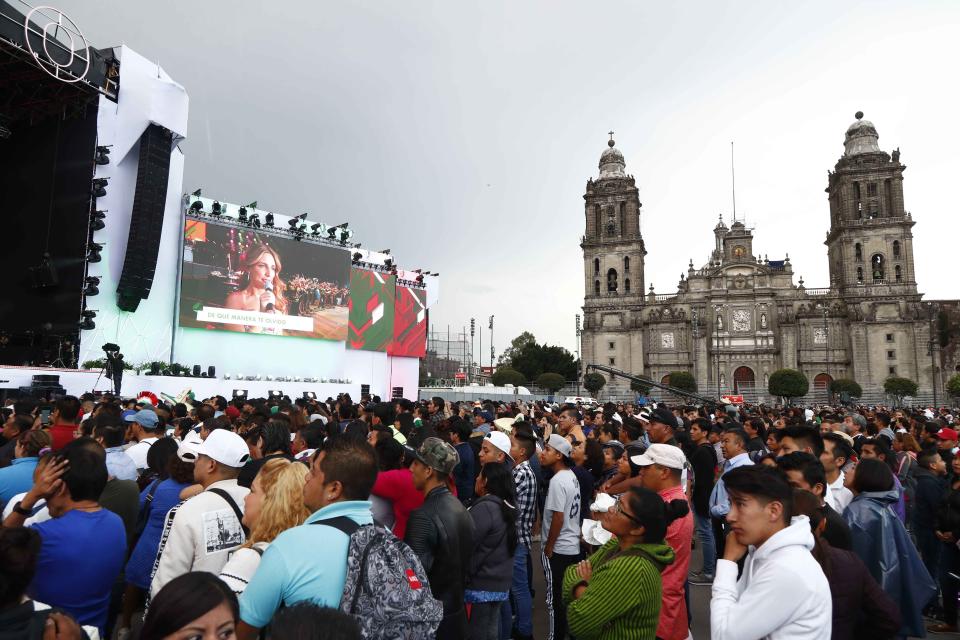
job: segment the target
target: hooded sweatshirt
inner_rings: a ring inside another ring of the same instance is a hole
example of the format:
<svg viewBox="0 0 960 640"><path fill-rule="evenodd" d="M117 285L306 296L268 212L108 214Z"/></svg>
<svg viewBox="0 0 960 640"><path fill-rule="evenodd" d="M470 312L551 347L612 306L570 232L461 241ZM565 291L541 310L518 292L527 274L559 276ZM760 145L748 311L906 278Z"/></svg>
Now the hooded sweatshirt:
<svg viewBox="0 0 960 640"><path fill-rule="evenodd" d="M592 573L585 592L577 599L573 599L573 591L583 582L579 576L576 565L567 568L563 582L563 599L568 608L568 622L570 635L580 640L648 640L655 637L661 608L662 591L660 572L674 561L674 550L667 544L637 544L624 551L620 551L618 539L613 538L589 557Z"/></svg>
<svg viewBox="0 0 960 640"><path fill-rule="evenodd" d="M728 560L718 560L712 591L711 614L711 640L779 640L783 639L826 640L831 639L832 602L829 584L819 565L811 553L814 543L808 518L804 516L794 517L789 526L776 533L760 546L749 548L741 578L737 580L737 564Z"/></svg>

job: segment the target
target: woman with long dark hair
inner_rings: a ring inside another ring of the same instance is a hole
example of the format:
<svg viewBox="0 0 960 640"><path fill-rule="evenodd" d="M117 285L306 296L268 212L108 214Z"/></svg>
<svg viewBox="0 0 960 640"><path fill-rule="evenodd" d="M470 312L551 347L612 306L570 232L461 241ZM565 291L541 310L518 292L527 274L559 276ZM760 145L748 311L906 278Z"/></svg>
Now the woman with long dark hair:
<svg viewBox="0 0 960 640"><path fill-rule="evenodd" d="M139 640L167 640L175 638L217 638L221 640L231 640L235 637L235 629L238 618L238 602L236 596L224 582L210 572L190 572L173 579L161 589L153 600L145 619Z"/></svg>
<svg viewBox="0 0 960 640"><path fill-rule="evenodd" d="M850 528L854 552L859 556L873 577L888 595L896 601L903 617L899 635L924 637L925 631L922 610L936 594L936 586L901 521L890 508L900 497L895 485L893 472L887 463L875 458L862 459L857 466L848 472L845 480L855 497L842 513Z"/></svg>
<svg viewBox="0 0 960 640"><path fill-rule="evenodd" d="M471 605L469 624L471 640L499 640L500 609L504 601L508 599L513 575L513 558L517 545L515 495L515 487L512 475L505 464L492 462L483 466L474 486L476 498L469 510L474 523L474 539L476 543L467 575L465 601Z"/></svg>
<svg viewBox="0 0 960 640"><path fill-rule="evenodd" d="M656 635L662 599L661 571L675 560L674 550L665 542L666 530L670 523L690 512L686 500L676 500L666 503L656 492L632 486L618 500L613 507L601 516L601 525L615 536L588 558L566 569L563 586L564 600L568 605L567 616L570 634L576 638L589 639L640 638L653 640Z"/></svg>

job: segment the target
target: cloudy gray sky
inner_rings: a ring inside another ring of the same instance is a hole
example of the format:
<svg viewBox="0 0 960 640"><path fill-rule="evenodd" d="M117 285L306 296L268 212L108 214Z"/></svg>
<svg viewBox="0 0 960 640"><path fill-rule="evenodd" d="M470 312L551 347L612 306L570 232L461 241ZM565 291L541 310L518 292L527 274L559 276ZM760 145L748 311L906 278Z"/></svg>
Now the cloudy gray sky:
<svg viewBox="0 0 960 640"><path fill-rule="evenodd" d="M914 244L918 283L929 298L958 298L954 247L960 226L951 184L956 185L960 136L955 116L958 98L956 63L960 58L960 4L953 2L499 2L300 2L56 0L97 47L124 43L158 63L188 90L191 99L184 188L232 202L258 201L262 207L335 224L349 220L359 242L371 249L391 248L402 265L441 272L441 300L430 316L435 328L456 330L494 314L497 352L521 331L530 329L540 340L575 348L574 317L583 301L583 264L578 242L584 228L582 195L612 129L641 190L643 234L648 248L646 279L661 293L673 292L691 257L699 267L707 258L718 213L730 214L730 140L736 140L737 211L755 230L755 249L773 259L787 253L808 287L826 286L827 174L842 152L843 134L858 109L876 124L884 150L899 146L907 169L904 191L916 222Z"/></svg>

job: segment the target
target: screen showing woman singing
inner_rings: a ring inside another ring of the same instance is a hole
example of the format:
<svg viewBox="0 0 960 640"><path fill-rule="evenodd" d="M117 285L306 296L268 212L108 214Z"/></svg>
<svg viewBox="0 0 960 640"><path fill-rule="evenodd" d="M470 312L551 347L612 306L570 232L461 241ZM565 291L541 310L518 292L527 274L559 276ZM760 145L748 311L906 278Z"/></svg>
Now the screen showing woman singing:
<svg viewBox="0 0 960 640"><path fill-rule="evenodd" d="M349 250L288 239L188 218L185 228L184 257L181 282L179 326L259 334L308 337L331 340L345 340L347 336L350 259Z"/></svg>

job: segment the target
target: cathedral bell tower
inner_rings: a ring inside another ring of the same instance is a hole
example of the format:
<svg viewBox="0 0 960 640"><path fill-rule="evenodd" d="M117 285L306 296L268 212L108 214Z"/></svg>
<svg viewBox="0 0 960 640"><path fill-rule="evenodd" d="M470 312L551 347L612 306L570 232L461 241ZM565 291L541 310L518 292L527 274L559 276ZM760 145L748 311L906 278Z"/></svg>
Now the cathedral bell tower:
<svg viewBox="0 0 960 640"><path fill-rule="evenodd" d="M581 243L584 259L585 294L584 305L584 324L581 349L583 362L608 365L628 371L643 372L642 341L640 334L640 310L644 302L644 259L646 252L640 232L639 210L641 206L634 177L626 174L624 156L616 147L611 131L607 149L603 151L599 163L600 177L588 179L584 196L585 231Z"/></svg>
<svg viewBox="0 0 960 640"><path fill-rule="evenodd" d="M855 121L846 131L843 154L829 176L827 191L830 206L831 224L825 244L827 245L831 288L838 289L842 295L853 297L876 295L917 295L912 246L912 228L915 223L904 209L903 188L903 172L906 168L900 161L899 148L890 155L879 148L877 130L870 121L864 120L862 112L857 112Z"/></svg>

